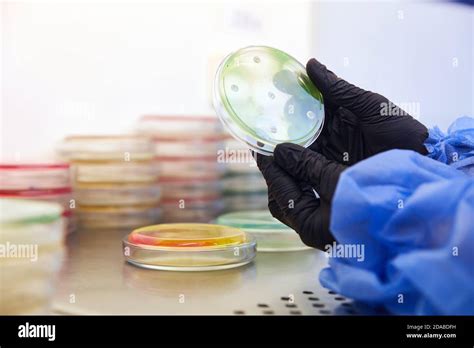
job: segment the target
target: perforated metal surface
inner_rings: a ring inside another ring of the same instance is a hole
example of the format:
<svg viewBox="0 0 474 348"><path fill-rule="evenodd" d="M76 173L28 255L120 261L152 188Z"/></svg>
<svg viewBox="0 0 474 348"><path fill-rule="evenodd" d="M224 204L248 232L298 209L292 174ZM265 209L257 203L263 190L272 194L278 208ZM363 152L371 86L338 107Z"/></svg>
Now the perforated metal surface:
<svg viewBox="0 0 474 348"><path fill-rule="evenodd" d="M363 314L355 305L352 301L331 291L326 291L314 286L313 290L304 290L296 294L289 294L276 299L270 298L265 302L260 302L244 309L239 309L234 310L233 314L238 315L244 315L248 314L253 315L358 315ZM238 307L243 308L243 306Z"/></svg>
<svg viewBox="0 0 474 348"><path fill-rule="evenodd" d="M199 272L177 272L145 270L126 263L122 257L121 238L129 231L117 232L93 231L79 231L68 240L69 254L60 282L60 287L55 300L55 311L59 313L82 314L176 314L271 315L351 315L360 313L350 301L321 287L318 281L319 271L328 264L324 253L314 250L278 253L258 253L253 263L239 268L219 271Z"/></svg>

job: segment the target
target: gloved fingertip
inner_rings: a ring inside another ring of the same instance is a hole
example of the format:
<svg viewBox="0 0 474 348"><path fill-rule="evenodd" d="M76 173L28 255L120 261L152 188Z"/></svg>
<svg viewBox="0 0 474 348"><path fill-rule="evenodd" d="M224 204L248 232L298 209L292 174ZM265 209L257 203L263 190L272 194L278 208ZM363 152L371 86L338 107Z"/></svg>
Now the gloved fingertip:
<svg viewBox="0 0 474 348"><path fill-rule="evenodd" d="M276 146L274 150L274 160L280 167L285 168L288 166L288 163L293 163L298 160L301 155L305 149L305 148L299 145L291 143L281 143Z"/></svg>
<svg viewBox="0 0 474 348"><path fill-rule="evenodd" d="M311 80L320 91L324 94L328 86L328 79L327 77L328 71L325 65L322 64L314 58L311 58L306 65L306 70L308 75Z"/></svg>
<svg viewBox="0 0 474 348"><path fill-rule="evenodd" d="M314 58L310 58L312 59L309 59L306 65L306 69L309 70L319 69L320 67L324 67L324 65L319 62L319 61Z"/></svg>

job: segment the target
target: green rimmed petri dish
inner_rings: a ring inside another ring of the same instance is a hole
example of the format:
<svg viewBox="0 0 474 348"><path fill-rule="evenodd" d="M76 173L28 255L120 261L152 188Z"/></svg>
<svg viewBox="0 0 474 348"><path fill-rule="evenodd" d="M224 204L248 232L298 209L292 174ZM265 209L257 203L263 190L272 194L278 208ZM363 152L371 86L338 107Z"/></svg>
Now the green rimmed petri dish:
<svg viewBox="0 0 474 348"><path fill-rule="evenodd" d="M268 210L261 210L259 211L247 211L233 212L221 215L216 219L216 223L222 225L229 226L242 229L257 240L257 251L262 252L270 252L293 251L306 250L311 249L302 243L298 234L292 229L272 217Z"/></svg>
<svg viewBox="0 0 474 348"><path fill-rule="evenodd" d="M316 140L322 129L324 121L324 107L322 95L310 80L303 65L286 53L271 47L259 46L248 46L228 55L219 66L214 83L214 106L221 121L229 133L258 153L271 156L277 143L290 142L306 147L312 144Z"/></svg>

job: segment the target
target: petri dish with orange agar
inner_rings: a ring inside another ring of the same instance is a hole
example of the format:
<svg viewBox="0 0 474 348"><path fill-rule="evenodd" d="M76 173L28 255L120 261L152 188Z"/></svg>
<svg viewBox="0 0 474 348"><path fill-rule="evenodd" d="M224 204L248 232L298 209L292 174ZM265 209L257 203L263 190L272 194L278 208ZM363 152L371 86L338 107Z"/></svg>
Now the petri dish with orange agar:
<svg viewBox="0 0 474 348"><path fill-rule="evenodd" d="M160 270L183 271L202 271L226 269L242 266L252 261L256 252L256 240L238 228L210 224L190 223L175 223L149 226L137 229L132 232L123 240L124 256L128 262L140 267Z"/></svg>

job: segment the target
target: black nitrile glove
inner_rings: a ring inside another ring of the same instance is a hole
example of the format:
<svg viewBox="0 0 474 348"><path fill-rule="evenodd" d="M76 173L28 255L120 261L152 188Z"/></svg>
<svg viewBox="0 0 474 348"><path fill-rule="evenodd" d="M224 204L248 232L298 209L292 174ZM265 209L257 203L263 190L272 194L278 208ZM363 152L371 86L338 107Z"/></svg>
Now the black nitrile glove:
<svg viewBox="0 0 474 348"><path fill-rule="evenodd" d="M273 157L257 155L257 164L266 180L269 194L269 208L272 215L298 232L303 242L308 245L320 249L334 241L329 229L331 203L340 174L345 168L375 154L392 149L410 149L425 155L427 152L423 144L428 135L426 127L382 96L359 88L339 78L316 60L311 58L306 67L309 77L324 97L325 109L325 123L322 131L316 142L307 149L294 144L280 144L275 149ZM313 193L313 188L319 193L319 198Z"/></svg>

